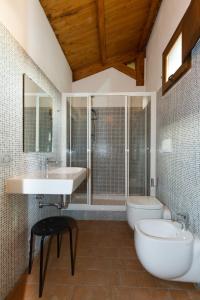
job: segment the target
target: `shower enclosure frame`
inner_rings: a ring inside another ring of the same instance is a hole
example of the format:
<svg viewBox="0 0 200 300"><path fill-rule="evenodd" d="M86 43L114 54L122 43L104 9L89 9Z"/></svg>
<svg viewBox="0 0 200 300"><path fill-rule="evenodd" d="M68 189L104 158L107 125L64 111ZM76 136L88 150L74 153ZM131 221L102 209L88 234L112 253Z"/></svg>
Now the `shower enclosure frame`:
<svg viewBox="0 0 200 300"><path fill-rule="evenodd" d="M61 157L62 165L66 166L67 158L66 160L67 138L67 130L66 126L67 122L67 100L70 98L82 97L87 99L87 171L87 204L80 204L70 203L68 209L79 210L111 210L120 211L125 210L125 205L96 205L92 204L91 185L91 120L92 98L94 96L125 96L125 197L127 197L129 193L129 129L129 112L128 107L129 97L139 96L144 97L150 97L151 113L151 119L150 123L151 125L150 137L150 195L155 197L156 189L156 92L120 92L118 93L62 93L62 128ZM71 143L71 132L70 134L70 145ZM70 113L70 120L71 118L71 111Z"/></svg>

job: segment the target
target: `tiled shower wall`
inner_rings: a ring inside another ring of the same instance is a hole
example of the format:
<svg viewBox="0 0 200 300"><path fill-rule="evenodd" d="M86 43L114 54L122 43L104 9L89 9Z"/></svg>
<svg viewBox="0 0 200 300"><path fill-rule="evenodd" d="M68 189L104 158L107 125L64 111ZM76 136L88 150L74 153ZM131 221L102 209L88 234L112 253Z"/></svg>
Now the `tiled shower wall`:
<svg viewBox="0 0 200 300"><path fill-rule="evenodd" d="M23 153L23 132L22 113L23 109L22 92L23 73L25 73L47 92L54 100L54 110L53 119L54 123L53 134L53 147L55 155L58 155L60 146L60 122L60 94L41 71L27 55L21 47L5 28L1 23L0 26L0 158L6 154L10 156L10 162L6 164L0 163L0 299L2 300L17 281L27 266L28 250L28 241L31 226L38 220L43 217L53 214L57 214L56 209L39 209L37 201L34 196L30 197L19 195L6 196L5 189L5 180L14 175L25 173L29 171L38 170L41 162L44 162L45 154L39 153Z"/></svg>
<svg viewBox="0 0 200 300"><path fill-rule="evenodd" d="M200 237L200 40L195 47L192 54L192 68L172 89L163 96L159 91L157 103L157 175L158 179L157 196L162 202L169 206L173 213L173 218L177 212L188 213L190 218L190 229Z"/></svg>
<svg viewBox="0 0 200 300"><path fill-rule="evenodd" d="M92 155L91 159L92 163L92 189L93 195L97 194L108 195L125 195L125 108L121 107L117 107L113 108L107 107L103 108L95 107L96 115L97 120L93 121L93 126L91 125L93 129L92 144Z"/></svg>
<svg viewBox="0 0 200 300"><path fill-rule="evenodd" d="M145 195L145 139L145 110L141 108L130 108L130 126L129 133L130 131L129 142L130 146L129 157L129 195Z"/></svg>

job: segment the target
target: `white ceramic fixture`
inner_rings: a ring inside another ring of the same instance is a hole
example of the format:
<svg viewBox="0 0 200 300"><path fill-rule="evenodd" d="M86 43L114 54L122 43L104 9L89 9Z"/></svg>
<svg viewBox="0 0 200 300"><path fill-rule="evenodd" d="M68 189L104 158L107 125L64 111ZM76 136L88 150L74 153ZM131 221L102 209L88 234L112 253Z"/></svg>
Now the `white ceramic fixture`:
<svg viewBox="0 0 200 300"><path fill-rule="evenodd" d="M129 225L132 229L134 229L136 222L142 219L151 219L155 218L159 219L162 218L163 212L163 205L157 198L150 196L130 196L127 201L127 218Z"/></svg>
<svg viewBox="0 0 200 300"><path fill-rule="evenodd" d="M136 251L139 259L143 265L145 269L155 276L163 279L170 280L192 282L200 282L200 241L198 238L194 238L190 232L182 229L181 224L173 221L158 219L148 219L144 220L141 220L135 224L135 236L134 234Z"/></svg>
<svg viewBox="0 0 200 300"><path fill-rule="evenodd" d="M46 194L67 195L72 194L75 189L81 184L86 177L86 168L66 167L61 168L57 168L49 170L48 173L40 172L18 176L7 179L6 184L6 192L14 194Z"/></svg>

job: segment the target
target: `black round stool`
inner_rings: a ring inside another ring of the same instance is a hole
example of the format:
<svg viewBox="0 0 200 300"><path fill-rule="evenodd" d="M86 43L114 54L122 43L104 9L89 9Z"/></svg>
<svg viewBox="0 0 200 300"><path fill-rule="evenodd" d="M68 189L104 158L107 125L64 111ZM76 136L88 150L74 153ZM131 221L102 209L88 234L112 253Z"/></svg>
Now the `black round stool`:
<svg viewBox="0 0 200 300"><path fill-rule="evenodd" d="M45 268L43 268L43 253L44 243L45 237L49 236L52 238L55 234L57 237L57 257L61 256L60 255L60 250L62 238L62 234L67 231L69 231L70 252L71 262L71 274L74 275L75 259L75 248L73 251L73 239L72 235L73 229L76 229L76 240L77 238L78 229L76 221L72 218L67 216L56 216L52 217L49 217L41 220L34 225L31 230L30 246L29 261L29 274L31 273L32 267L33 240L34 235L41 236L40 245L40 259L39 282L39 297L43 296L42 295L46 270L48 261L48 252L46 259ZM50 247L50 242L48 251L49 253ZM76 248L76 241L75 246ZM51 243L51 238L50 241Z"/></svg>

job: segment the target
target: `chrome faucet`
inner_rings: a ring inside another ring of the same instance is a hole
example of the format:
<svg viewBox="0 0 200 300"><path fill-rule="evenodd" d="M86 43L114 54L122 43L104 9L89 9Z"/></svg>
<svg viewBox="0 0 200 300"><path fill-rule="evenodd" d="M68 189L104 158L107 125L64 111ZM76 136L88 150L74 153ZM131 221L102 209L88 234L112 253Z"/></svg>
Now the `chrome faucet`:
<svg viewBox="0 0 200 300"><path fill-rule="evenodd" d="M53 163L57 164L59 162L57 160L53 160L53 159L47 157L45 160L45 165L44 163L45 168L45 172L46 176L48 175L49 163Z"/></svg>
<svg viewBox="0 0 200 300"><path fill-rule="evenodd" d="M176 216L176 221L180 223L181 225L182 230L188 230L190 224L189 219L189 214L187 213L183 214L185 213L177 213Z"/></svg>

